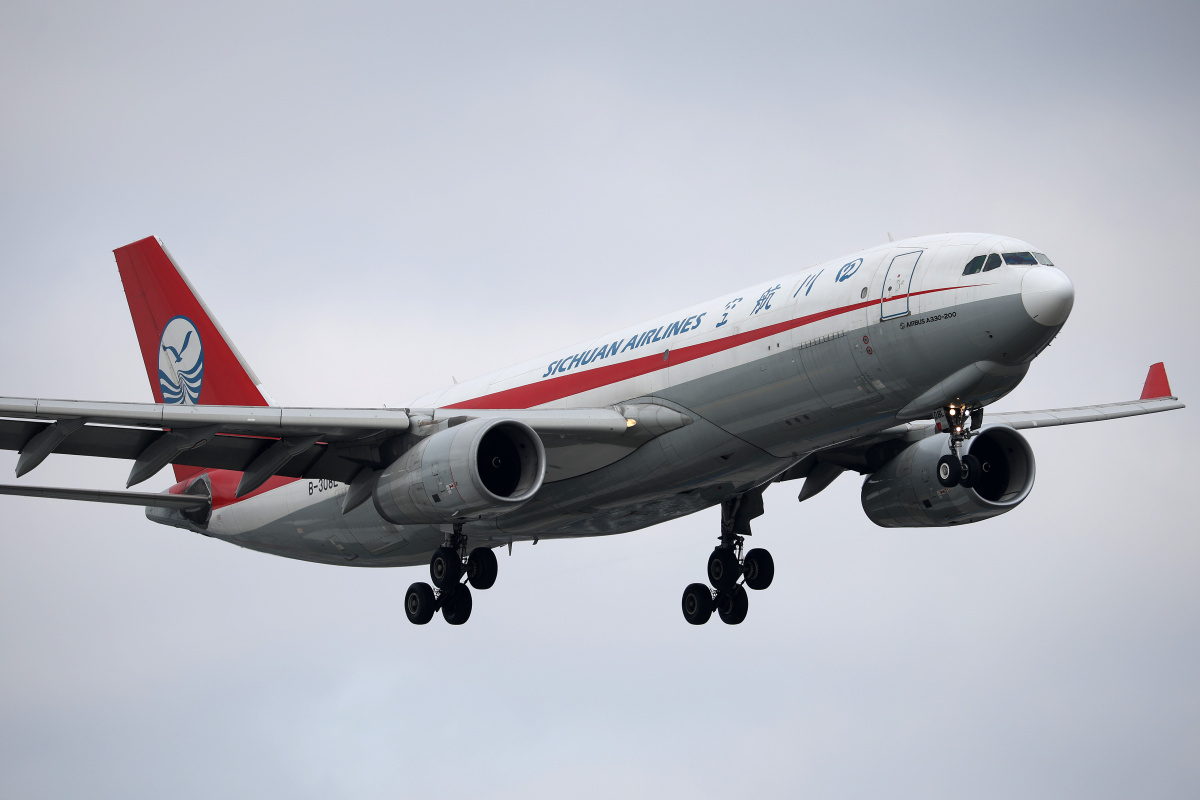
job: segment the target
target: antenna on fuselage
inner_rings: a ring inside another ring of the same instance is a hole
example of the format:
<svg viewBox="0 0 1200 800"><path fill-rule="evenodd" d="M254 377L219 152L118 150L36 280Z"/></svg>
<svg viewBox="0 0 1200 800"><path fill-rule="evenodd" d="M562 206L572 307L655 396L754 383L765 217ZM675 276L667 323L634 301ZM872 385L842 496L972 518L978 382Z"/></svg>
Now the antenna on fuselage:
<svg viewBox="0 0 1200 800"><path fill-rule="evenodd" d="M894 238L890 231L887 233L889 241L890 242L894 243Z"/></svg>

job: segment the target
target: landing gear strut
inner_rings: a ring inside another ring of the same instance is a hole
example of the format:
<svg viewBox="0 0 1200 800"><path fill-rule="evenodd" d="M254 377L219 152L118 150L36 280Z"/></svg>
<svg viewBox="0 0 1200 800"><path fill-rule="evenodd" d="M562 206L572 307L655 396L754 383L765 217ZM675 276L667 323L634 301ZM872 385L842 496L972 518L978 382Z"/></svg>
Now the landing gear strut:
<svg viewBox="0 0 1200 800"><path fill-rule="evenodd" d="M707 575L712 588L702 583L693 583L686 588L682 600L682 611L687 622L694 625L706 624L715 610L725 624L737 625L744 621L748 610L748 594L746 589L760 590L768 588L773 581L774 561L767 549L755 548L743 553L744 536L751 535L749 521L763 513L761 489L733 497L722 504L722 531L719 544L708 558Z"/></svg>
<svg viewBox="0 0 1200 800"><path fill-rule="evenodd" d="M430 559L430 577L434 586L421 582L412 584L407 590L404 603L406 615L411 623L421 625L428 623L437 611L441 609L444 620L452 625L461 625L469 619L473 605L470 587L480 590L491 588L496 581L498 566L494 551L485 547L478 547L466 553L467 538L462 532L462 524L456 524L441 547L436 549Z"/></svg>
<svg viewBox="0 0 1200 800"><path fill-rule="evenodd" d="M959 449L965 441L978 433L983 421L983 409L979 407L973 408L952 405L943 408L934 413L934 421L940 431L948 432L950 437L950 454L940 458L937 464L937 479L942 486L949 488L959 485L970 488L978 481L982 471L979 459L969 453L959 456Z"/></svg>

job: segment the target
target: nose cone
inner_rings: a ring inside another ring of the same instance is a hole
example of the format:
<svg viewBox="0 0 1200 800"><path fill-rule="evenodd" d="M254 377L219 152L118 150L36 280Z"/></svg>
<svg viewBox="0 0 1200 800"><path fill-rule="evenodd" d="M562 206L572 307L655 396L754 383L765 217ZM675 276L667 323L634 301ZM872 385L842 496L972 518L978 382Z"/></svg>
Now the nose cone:
<svg viewBox="0 0 1200 800"><path fill-rule="evenodd" d="M1028 270L1022 279L1021 294L1024 307L1031 318L1043 326L1051 327L1060 325L1066 321L1072 309L1074 300L1074 287L1067 275L1059 269L1051 267L1036 267Z"/></svg>

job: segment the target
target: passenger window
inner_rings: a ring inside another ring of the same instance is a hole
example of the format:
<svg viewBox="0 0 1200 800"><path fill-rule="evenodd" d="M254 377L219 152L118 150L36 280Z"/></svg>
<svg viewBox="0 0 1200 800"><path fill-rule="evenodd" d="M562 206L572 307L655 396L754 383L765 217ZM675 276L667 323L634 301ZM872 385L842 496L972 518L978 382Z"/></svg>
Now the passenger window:
<svg viewBox="0 0 1200 800"><path fill-rule="evenodd" d="M1014 266L1036 266L1038 263L1030 252L1014 252L1010 253L1004 253L1003 257L1006 264Z"/></svg>
<svg viewBox="0 0 1200 800"><path fill-rule="evenodd" d="M963 271L962 275L969 275L978 273L982 270L986 256L984 255L980 255L971 259L967 264Z"/></svg>
<svg viewBox="0 0 1200 800"><path fill-rule="evenodd" d="M984 272L990 271L998 268L1003 265L999 254L993 253L987 256L986 262L982 270Z"/></svg>
<svg viewBox="0 0 1200 800"><path fill-rule="evenodd" d="M1053 262L1044 254L1036 252L1032 254L1034 256L1038 263L1048 266L1054 266Z"/></svg>

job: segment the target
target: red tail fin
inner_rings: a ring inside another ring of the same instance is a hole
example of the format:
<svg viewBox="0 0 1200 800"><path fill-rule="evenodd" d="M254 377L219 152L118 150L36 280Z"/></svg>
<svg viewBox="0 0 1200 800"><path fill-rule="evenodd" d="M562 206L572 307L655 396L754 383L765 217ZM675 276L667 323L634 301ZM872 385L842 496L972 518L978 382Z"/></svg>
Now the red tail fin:
<svg viewBox="0 0 1200 800"><path fill-rule="evenodd" d="M221 405L268 405L256 377L167 251L155 237L149 237L114 251L153 394L158 403ZM177 479L182 480L201 470L175 466Z"/></svg>

